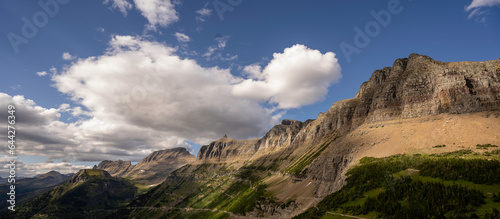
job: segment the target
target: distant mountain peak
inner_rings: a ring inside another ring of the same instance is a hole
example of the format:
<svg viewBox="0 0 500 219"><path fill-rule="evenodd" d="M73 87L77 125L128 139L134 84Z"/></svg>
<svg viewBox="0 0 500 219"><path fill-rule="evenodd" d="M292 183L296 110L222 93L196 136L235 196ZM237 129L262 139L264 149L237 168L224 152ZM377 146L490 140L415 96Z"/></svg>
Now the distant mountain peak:
<svg viewBox="0 0 500 219"><path fill-rule="evenodd" d="M111 175L107 172L105 170L95 169L83 169L74 174L73 177L67 182L72 183L74 183L85 182L93 178L111 178Z"/></svg>

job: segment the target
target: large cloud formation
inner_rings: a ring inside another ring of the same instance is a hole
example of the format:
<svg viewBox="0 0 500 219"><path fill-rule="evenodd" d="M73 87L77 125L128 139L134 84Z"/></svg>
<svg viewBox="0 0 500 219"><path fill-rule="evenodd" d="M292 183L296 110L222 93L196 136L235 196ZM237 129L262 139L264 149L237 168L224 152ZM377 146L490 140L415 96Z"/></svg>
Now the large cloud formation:
<svg viewBox="0 0 500 219"><path fill-rule="evenodd" d="M237 96L250 98L262 101L269 101L274 104L283 109L294 108L315 103L323 99L327 93L330 83L338 81L341 77L341 69L336 58L334 53L330 52L323 54L319 51L310 49L303 45L295 45L290 48L286 48L283 53L275 53L269 64L260 72L261 67L257 65L252 65L245 67L245 71L250 78L235 86L232 91Z"/></svg>
<svg viewBox="0 0 500 219"><path fill-rule="evenodd" d="M129 125L143 129L146 134L150 129L163 132L167 135L190 139L196 142L203 142L209 139L218 138L221 133L225 133L236 138L242 138L259 135L270 126L271 112L254 101L238 97L231 94L232 84L239 83L241 79L233 76L228 69L210 68L204 68L198 65L194 60L182 59L174 54L175 50L157 42L146 41L138 37L126 36L115 36L110 43L110 47L107 53L101 56L78 60L62 73L52 77L59 91L69 95L92 112L92 116L108 124L125 123Z"/></svg>
<svg viewBox="0 0 500 219"><path fill-rule="evenodd" d="M26 99L22 96L10 96L0 92L0 107L6 109L8 104L13 104L16 108L16 154L21 155L34 155L45 157L49 160L61 159L65 162L76 161L91 161L96 162L108 159L114 160L117 158L131 160L138 160L157 150L180 146L188 148L190 147L185 140L174 136L165 136L161 131L150 131L146 133L144 129L132 126L122 122L108 122L95 117L84 119L71 123L60 122L61 113L69 112L75 115L82 110L78 107L68 109L66 104L58 109L52 108L48 109L39 106L32 100ZM0 123L7 124L7 110L1 110L0 115ZM6 133L0 133L0 138L6 139Z"/></svg>
<svg viewBox="0 0 500 219"><path fill-rule="evenodd" d="M296 45L286 49L281 53L274 54L274 58L262 69L257 65L246 66L244 77L233 76L230 69L224 69L217 67L202 67L195 60L179 58L176 50L161 43L134 36L113 36L106 51L102 55L78 59L67 65L51 76L55 87L72 100L71 104L63 104L57 108L45 108L37 105L34 101L21 96L11 96L0 92L0 107L5 108L9 104L13 104L17 107L18 129L18 153L25 155L35 155L46 157L50 160L61 159L67 164L60 166L71 170L70 161L87 161L96 162L106 159L114 160L119 159L138 161L154 151L167 148L182 147L190 148L189 142L205 144L226 134L232 138L243 139L262 136L272 125L277 124L284 111L275 108L287 109L299 107L322 100L326 94L329 85L340 78L340 68L334 53L328 52L324 54L301 45ZM61 121L63 114L73 118L70 123ZM6 112L0 111L0 122L5 124ZM5 137L5 133L0 133L0 137ZM44 164L40 166L58 166Z"/></svg>

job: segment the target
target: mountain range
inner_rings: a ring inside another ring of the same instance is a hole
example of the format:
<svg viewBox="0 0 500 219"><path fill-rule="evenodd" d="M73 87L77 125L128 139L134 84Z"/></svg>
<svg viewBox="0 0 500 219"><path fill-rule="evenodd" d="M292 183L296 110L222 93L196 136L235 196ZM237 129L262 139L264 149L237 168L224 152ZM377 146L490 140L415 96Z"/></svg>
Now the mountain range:
<svg viewBox="0 0 500 219"><path fill-rule="evenodd" d="M116 161L108 161L110 160L103 161L96 166L95 169L101 169L106 171L113 176L126 178L145 184L157 184L164 181L169 174L171 172L195 160L194 155L190 154L186 149L179 147L181 148L168 149L154 152L133 166L130 161L124 161L120 160Z"/></svg>
<svg viewBox="0 0 500 219"><path fill-rule="evenodd" d="M440 175L425 175L427 163L435 160L432 154L443 157L452 156L459 167L467 157L491 165L492 174L500 172L498 150L494 150L500 143L500 59L481 62L441 62L424 55L412 54L407 58L396 59L392 67L375 70L369 80L363 83L354 98L338 101L314 120L298 121L285 119L268 131L262 138L241 140L224 137L201 147L196 158L183 148L168 149L155 152L134 165L127 161L103 161L91 171L99 171L100 180L119 185L107 188L101 186L89 187L77 193L57 192L71 190L75 183L85 183L87 179L80 180L80 171L69 182L52 190L19 207L39 206L36 211L29 210L29 215L57 215L61 213L46 210L63 203L58 200L83 200L85 196L91 200L104 195L107 204L88 202L79 211L87 212L91 209L109 213L99 215L111 218L232 218L250 217L289 218L294 216L306 218L340 214L336 209L367 217L403 215L408 212L397 213L362 207L370 198L382 202L378 195L393 187L382 184L365 184L384 181L376 177L386 174L387 181L402 186L416 186L407 180L423 179L417 177L430 177L438 184L450 179ZM500 191L500 182L492 181L483 195L483 200L472 204L462 212L454 212L445 199L439 212L445 217L471 216L479 214L486 217L500 207L500 203L495 202L496 192ZM343 194L353 194L353 202L360 202L359 207L341 202L336 205L335 199L340 201ZM366 179L363 183L355 181L356 177L370 176L369 171L360 173L365 168L375 168L380 174ZM392 160L405 160L396 169L386 164ZM115 197L118 203L129 203L124 208L107 202ZM463 178L482 187L487 182ZM116 196L116 191L121 194L126 188L131 190L126 195ZM89 196L91 192L99 190L102 194ZM397 154L406 154L412 156L400 158ZM138 187L144 190L144 194L133 189ZM402 175L414 178L396 178ZM425 155L423 159L412 155ZM363 194L377 193L373 197ZM480 201L480 193L474 193ZM42 205L48 198L52 201ZM141 184L130 187L134 183ZM456 151L462 151L456 156Z"/></svg>

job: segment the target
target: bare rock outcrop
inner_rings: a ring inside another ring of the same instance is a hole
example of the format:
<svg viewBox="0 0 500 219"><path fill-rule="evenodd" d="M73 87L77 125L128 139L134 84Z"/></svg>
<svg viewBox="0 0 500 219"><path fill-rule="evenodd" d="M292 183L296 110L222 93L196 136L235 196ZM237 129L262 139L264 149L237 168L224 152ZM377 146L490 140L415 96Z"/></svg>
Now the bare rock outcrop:
<svg viewBox="0 0 500 219"><path fill-rule="evenodd" d="M296 136L300 131L304 127L314 120L308 120L305 122L285 119L279 124L270 129L265 136L260 139L238 140L230 139L226 136L207 145L201 147L197 157L198 160L208 162L232 162L242 160L247 160L253 158L257 158L271 152L285 148L291 144Z"/></svg>
<svg viewBox="0 0 500 219"><path fill-rule="evenodd" d="M130 161L124 161L120 160L116 161L105 160L105 161L100 162L95 169L100 169L105 170L110 174L114 176L120 176L127 172L131 166L132 166Z"/></svg>
<svg viewBox="0 0 500 219"><path fill-rule="evenodd" d="M205 145L201 147L198 153L197 159L203 162L216 162L214 163L223 162L232 162L249 159L256 151L255 145L259 139L240 140L236 140L225 137L220 139L213 142L208 145Z"/></svg>

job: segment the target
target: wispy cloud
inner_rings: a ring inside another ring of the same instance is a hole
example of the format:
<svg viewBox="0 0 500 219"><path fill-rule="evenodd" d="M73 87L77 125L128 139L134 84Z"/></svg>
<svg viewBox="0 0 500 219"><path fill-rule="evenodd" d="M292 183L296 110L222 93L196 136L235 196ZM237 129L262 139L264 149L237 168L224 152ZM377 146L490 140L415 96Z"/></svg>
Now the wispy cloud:
<svg viewBox="0 0 500 219"><path fill-rule="evenodd" d="M195 18L197 21L201 22L205 22L206 20L206 18L210 17L212 13L212 10L207 8L208 4L207 2L204 7L196 11L197 15L198 14Z"/></svg>
<svg viewBox="0 0 500 219"><path fill-rule="evenodd" d="M22 86L18 84L19 85L15 85L9 86L10 89L16 91L17 90L21 90L22 88Z"/></svg>
<svg viewBox="0 0 500 219"><path fill-rule="evenodd" d="M105 4L113 3L112 4L112 6L110 7L118 9L124 16L128 16L127 15L128 10L132 9L133 5L129 2L126 0L105 0L104 3Z"/></svg>
<svg viewBox="0 0 500 219"><path fill-rule="evenodd" d="M176 32L174 35L176 37L177 41L184 43L187 42L191 41L191 38L185 34L183 33Z"/></svg>
<svg viewBox="0 0 500 219"><path fill-rule="evenodd" d="M485 23L486 19L484 16L488 13L486 13L488 7L500 6L500 0L473 0L470 5L466 6L465 11L469 12L468 19L476 18L476 21Z"/></svg>
<svg viewBox="0 0 500 219"><path fill-rule="evenodd" d="M217 36L213 39L218 43L216 45L212 45L208 47L206 52L201 56L205 57L208 60L210 60L223 57L221 53L216 54L215 55L216 51L219 51L224 50L230 37L231 36ZM228 54L225 56L229 56L233 57L233 56ZM230 59L233 60L238 57L236 56L234 59ZM220 59L223 60L225 59Z"/></svg>
<svg viewBox="0 0 500 219"><path fill-rule="evenodd" d="M488 7L499 6L500 4L500 0L473 0L470 5L469 4L466 8L466 11L470 11L471 9L484 7Z"/></svg>

